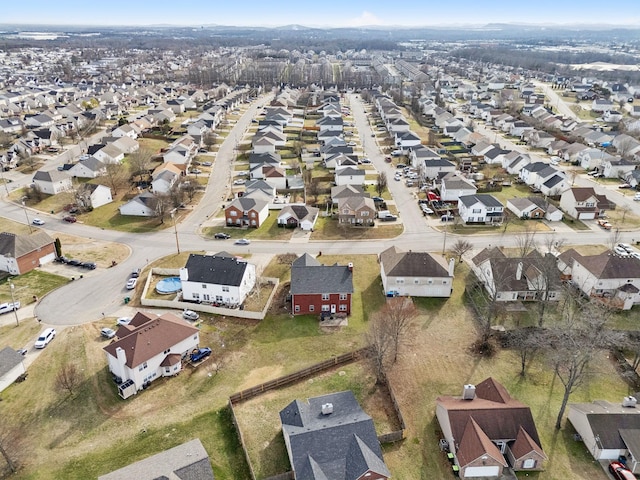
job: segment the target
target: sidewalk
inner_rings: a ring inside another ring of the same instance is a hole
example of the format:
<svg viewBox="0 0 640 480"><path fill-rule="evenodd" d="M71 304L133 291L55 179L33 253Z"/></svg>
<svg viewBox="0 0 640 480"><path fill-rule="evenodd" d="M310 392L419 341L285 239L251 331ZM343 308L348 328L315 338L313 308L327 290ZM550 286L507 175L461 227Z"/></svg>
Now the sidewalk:
<svg viewBox="0 0 640 480"><path fill-rule="evenodd" d="M34 302L20 308L17 312L18 322L22 322L23 321L34 317L34 311L36 303ZM7 326L11 325L16 326L16 316L13 311L0 316L0 326Z"/></svg>

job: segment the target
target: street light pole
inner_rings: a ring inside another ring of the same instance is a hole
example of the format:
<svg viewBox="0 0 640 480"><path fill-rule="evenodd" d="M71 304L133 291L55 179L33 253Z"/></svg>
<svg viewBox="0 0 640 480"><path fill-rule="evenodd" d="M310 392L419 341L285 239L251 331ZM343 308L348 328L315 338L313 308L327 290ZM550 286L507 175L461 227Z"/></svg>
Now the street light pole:
<svg viewBox="0 0 640 480"><path fill-rule="evenodd" d="M174 230L176 242L177 253L180 254L180 250L178 233L175 218L175 208L171 213L171 217L173 221Z"/></svg>
<svg viewBox="0 0 640 480"><path fill-rule="evenodd" d="M12 283L10 283L10 289L13 307L13 311L15 316L16 324L16 326L19 326L19 320L17 312L17 310L15 307L15 298L14 293L15 285Z"/></svg>
<svg viewBox="0 0 640 480"><path fill-rule="evenodd" d="M26 208L25 199L27 197L23 197L21 201L22 206L25 216L27 224L30 233L33 233L33 231L28 215Z"/></svg>

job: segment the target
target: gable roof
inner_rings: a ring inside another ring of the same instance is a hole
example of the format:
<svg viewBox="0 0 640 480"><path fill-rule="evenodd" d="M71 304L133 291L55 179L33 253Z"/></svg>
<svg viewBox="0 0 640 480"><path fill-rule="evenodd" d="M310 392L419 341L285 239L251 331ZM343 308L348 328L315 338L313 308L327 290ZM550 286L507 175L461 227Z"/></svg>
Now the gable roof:
<svg viewBox="0 0 640 480"><path fill-rule="evenodd" d="M390 473L383 460L380 446L371 417L363 411L351 391L344 391L312 398L305 402L294 400L279 413L284 436L289 439L291 464L297 480L318 480L322 479L341 480L356 480L369 470L389 478ZM322 414L322 407L326 404L332 404L333 412L329 414Z"/></svg>
<svg viewBox="0 0 640 480"><path fill-rule="evenodd" d="M248 265L246 261L241 261L227 254L223 254L210 255L190 254L185 266L188 272L188 281L220 285L237 286L241 284Z"/></svg>
<svg viewBox="0 0 640 480"><path fill-rule="evenodd" d="M310 258L307 254L302 261L298 262L299 259L292 263L291 274L291 294L306 294L339 293L353 293L353 272L349 266L331 265L322 265L315 259L316 265L311 262Z"/></svg>
<svg viewBox="0 0 640 480"><path fill-rule="evenodd" d="M640 260L632 256L620 256L607 251L597 255L574 257L574 261L581 265L598 279L625 279L640 278Z"/></svg>
<svg viewBox="0 0 640 480"><path fill-rule="evenodd" d="M464 195L459 197L459 201L463 203L465 206L469 207L476 204L476 203L480 203L487 207L491 207L494 208L499 207L503 207L502 203L498 199L493 196L489 194L474 194L472 195Z"/></svg>
<svg viewBox="0 0 640 480"><path fill-rule="evenodd" d="M19 235L7 232L0 232L0 254L6 257L9 256L17 259L29 253L37 250L55 242L46 232L39 230L39 231L26 235Z"/></svg>
<svg viewBox="0 0 640 480"><path fill-rule="evenodd" d="M624 407L619 404L614 404L607 401L598 400L590 403L576 404L570 404L570 409L576 410L584 414L595 437L599 438L601 448L606 449L625 449L629 447L626 443L621 435L622 431L634 431L636 438L640 432L640 409Z"/></svg>
<svg viewBox="0 0 640 480"><path fill-rule="evenodd" d="M126 357L126 366L133 369L175 345L181 341L199 332L197 328L193 327L171 313L166 313L161 316L157 316L135 328L128 334L116 341L111 343L102 349L117 359L116 349L120 347L124 350ZM118 334L123 330L119 329Z"/></svg>
<svg viewBox="0 0 640 480"><path fill-rule="evenodd" d="M397 247L393 246L383 251L380 255L380 263L381 267L387 276L418 277L449 277L448 266L444 260L427 252L415 252L411 251L405 252L401 252Z"/></svg>
<svg viewBox="0 0 640 480"><path fill-rule="evenodd" d="M456 455L460 466L464 466L485 455L491 456L494 460L507 466L507 463L500 451L497 447L486 434L471 415L467 420L464 431L460 439L458 447L456 451Z"/></svg>
<svg viewBox="0 0 640 480"><path fill-rule="evenodd" d="M0 351L0 378L2 377L13 369L23 361L22 355L17 352L12 348L7 346Z"/></svg>

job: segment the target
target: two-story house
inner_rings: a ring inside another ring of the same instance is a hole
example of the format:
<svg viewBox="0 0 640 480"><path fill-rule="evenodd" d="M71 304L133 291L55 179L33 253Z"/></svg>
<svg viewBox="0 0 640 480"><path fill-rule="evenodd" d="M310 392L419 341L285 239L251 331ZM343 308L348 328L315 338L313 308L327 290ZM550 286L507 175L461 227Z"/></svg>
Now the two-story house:
<svg viewBox="0 0 640 480"><path fill-rule="evenodd" d="M563 193L560 200L560 207L566 214L573 218L580 220L592 220L602 215L608 209L615 208L615 205L607 199L605 195L596 194L595 190L591 187L576 187L568 190Z"/></svg>
<svg viewBox="0 0 640 480"><path fill-rule="evenodd" d="M361 226L366 225L371 225L375 223L376 210L374 201L371 198L362 196L349 196L349 197L338 198L338 219L339 223Z"/></svg>
<svg viewBox="0 0 640 480"><path fill-rule="evenodd" d="M268 216L268 202L260 199L243 196L235 199L225 208L225 221L228 226L248 226L258 228L265 221Z"/></svg>
<svg viewBox="0 0 640 480"><path fill-rule="evenodd" d="M460 217L464 223L480 223L489 224L502 223L504 215L504 207L500 201L492 195L486 194L475 194L473 195L467 195L459 197L458 202L458 209Z"/></svg>

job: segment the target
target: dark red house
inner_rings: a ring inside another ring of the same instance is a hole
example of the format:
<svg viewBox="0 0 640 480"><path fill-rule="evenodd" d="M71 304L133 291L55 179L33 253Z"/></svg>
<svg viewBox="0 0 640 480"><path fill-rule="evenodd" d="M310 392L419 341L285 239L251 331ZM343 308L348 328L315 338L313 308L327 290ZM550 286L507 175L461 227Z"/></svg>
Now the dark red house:
<svg viewBox="0 0 640 480"><path fill-rule="evenodd" d="M308 254L304 254L292 263L291 272L291 284L290 289L292 300L292 311L295 315L312 314L332 314L341 313L350 314L353 290L353 268L352 264L345 266L337 265L323 265Z"/></svg>

